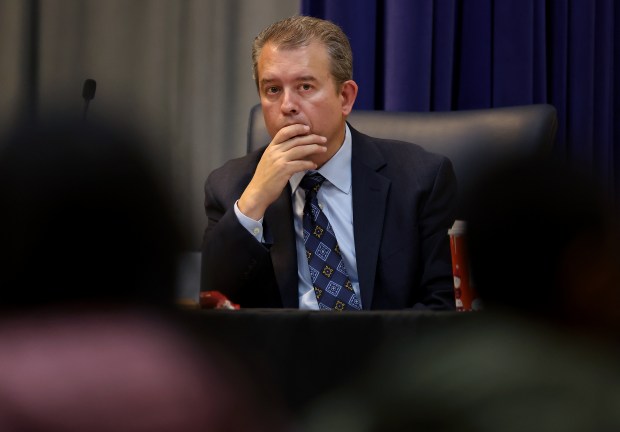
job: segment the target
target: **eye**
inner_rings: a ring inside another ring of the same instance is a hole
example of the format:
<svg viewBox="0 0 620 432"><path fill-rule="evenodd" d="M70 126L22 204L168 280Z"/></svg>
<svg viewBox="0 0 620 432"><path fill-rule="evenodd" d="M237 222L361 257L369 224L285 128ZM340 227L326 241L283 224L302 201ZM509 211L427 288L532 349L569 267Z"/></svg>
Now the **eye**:
<svg viewBox="0 0 620 432"><path fill-rule="evenodd" d="M312 86L310 84L304 83L305 84L301 84L300 88L304 91L308 91L312 89Z"/></svg>
<svg viewBox="0 0 620 432"><path fill-rule="evenodd" d="M268 94L276 94L279 90L279 88L275 86L270 86L265 89L265 92Z"/></svg>

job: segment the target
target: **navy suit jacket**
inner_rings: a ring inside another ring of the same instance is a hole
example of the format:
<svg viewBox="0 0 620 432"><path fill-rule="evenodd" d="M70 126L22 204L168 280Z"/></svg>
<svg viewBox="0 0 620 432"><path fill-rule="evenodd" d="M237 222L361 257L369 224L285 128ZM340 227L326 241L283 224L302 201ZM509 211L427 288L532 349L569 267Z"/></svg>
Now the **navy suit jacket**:
<svg viewBox="0 0 620 432"><path fill-rule="evenodd" d="M415 144L369 137L349 126L352 134L352 190L354 237L361 298L363 309L400 309L404 308L450 310L455 308L448 231L453 222L456 200L456 181L450 161L445 157L430 153ZM267 209L263 221L265 244L258 242L239 222L233 210L234 202L239 198L251 179L264 149L230 161L210 174L205 185L205 206L208 222L203 241L201 290L219 290L242 307L298 308L298 283L296 249L293 221L291 188L287 186L277 200Z"/></svg>

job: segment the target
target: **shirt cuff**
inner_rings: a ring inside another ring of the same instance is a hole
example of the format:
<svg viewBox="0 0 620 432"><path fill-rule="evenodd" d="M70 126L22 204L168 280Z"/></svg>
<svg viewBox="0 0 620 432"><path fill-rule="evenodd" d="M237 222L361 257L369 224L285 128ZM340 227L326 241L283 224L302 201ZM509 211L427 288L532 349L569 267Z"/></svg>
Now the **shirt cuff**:
<svg viewBox="0 0 620 432"><path fill-rule="evenodd" d="M248 217L241 212L238 206L238 200L234 204L234 211L238 219L241 224L251 235L255 237L258 242L264 243L263 228L263 218L257 221Z"/></svg>

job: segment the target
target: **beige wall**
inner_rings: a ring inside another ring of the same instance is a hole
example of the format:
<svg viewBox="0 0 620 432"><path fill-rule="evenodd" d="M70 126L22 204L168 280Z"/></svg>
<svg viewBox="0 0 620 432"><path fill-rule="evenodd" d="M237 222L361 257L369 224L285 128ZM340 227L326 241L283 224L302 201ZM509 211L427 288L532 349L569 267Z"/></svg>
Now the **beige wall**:
<svg viewBox="0 0 620 432"><path fill-rule="evenodd" d="M244 154L246 124L250 107L259 101L251 76L250 46L253 38L263 27L276 20L299 12L299 0L105 0L40 0L38 99L40 116L61 104L71 112L81 116L82 108L81 90L84 79L93 77L97 82L97 93L89 108L89 116L113 115L146 131L151 139L153 153L159 159L162 177L168 179L175 190L178 210L190 239L188 247L198 250L206 221L203 208L203 185L208 173L228 159ZM26 91L24 74L28 3L23 0L0 0L0 129L4 129L23 108Z"/></svg>
<svg viewBox="0 0 620 432"><path fill-rule="evenodd" d="M24 1L16 0L0 0L0 133L4 132L9 125L14 121L16 116L25 109L25 89L26 81L22 72L26 64L26 57L24 48L27 43L27 33L24 26L26 22L28 10Z"/></svg>

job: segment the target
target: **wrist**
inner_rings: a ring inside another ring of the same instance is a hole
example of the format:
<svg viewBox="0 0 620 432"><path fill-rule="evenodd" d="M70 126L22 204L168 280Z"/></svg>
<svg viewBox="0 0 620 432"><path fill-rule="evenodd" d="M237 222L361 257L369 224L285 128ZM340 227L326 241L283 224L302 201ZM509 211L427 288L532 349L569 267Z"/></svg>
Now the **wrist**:
<svg viewBox="0 0 620 432"><path fill-rule="evenodd" d="M238 199L237 206L240 212L247 217L256 221L258 221L262 219L265 213L266 207L261 205L259 201L250 197L245 193Z"/></svg>

